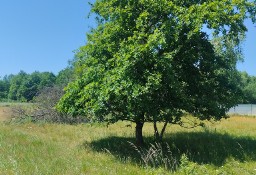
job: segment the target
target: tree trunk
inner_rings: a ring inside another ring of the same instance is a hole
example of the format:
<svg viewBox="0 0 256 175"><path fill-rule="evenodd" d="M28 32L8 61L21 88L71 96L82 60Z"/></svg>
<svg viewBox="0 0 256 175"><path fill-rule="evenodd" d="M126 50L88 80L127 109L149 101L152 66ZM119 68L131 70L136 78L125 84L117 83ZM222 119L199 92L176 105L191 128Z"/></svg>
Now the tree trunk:
<svg viewBox="0 0 256 175"><path fill-rule="evenodd" d="M159 133L157 126L157 122L154 122L154 132L155 140L158 142L162 142L164 132L165 132L167 124L169 123L167 121L165 122L160 134Z"/></svg>
<svg viewBox="0 0 256 175"><path fill-rule="evenodd" d="M136 144L139 146L143 146L144 142L142 133L142 129L144 124L144 122L139 121L137 122L136 123Z"/></svg>
<svg viewBox="0 0 256 175"><path fill-rule="evenodd" d="M154 132L155 140L158 141L160 140L160 136L158 130L156 121L154 121L153 125L154 123Z"/></svg>
<svg viewBox="0 0 256 175"><path fill-rule="evenodd" d="M167 120L164 124L164 125L161 131L160 138L162 142L163 135L165 131L166 127L168 123Z"/></svg>

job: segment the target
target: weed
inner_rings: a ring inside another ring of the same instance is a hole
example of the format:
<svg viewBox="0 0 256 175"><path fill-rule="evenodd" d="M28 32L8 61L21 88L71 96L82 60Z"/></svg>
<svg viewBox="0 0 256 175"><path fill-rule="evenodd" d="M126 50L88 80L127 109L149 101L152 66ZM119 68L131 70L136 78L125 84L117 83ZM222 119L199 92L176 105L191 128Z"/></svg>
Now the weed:
<svg viewBox="0 0 256 175"><path fill-rule="evenodd" d="M163 144L159 143L150 144L150 147L147 149L138 147L134 144L130 142L129 142L132 147L139 153L141 159L146 167L150 167L148 166L155 168L163 167L167 170L175 171L177 169L178 165L178 161L176 158L172 153L169 145L166 143L165 148L163 148Z"/></svg>

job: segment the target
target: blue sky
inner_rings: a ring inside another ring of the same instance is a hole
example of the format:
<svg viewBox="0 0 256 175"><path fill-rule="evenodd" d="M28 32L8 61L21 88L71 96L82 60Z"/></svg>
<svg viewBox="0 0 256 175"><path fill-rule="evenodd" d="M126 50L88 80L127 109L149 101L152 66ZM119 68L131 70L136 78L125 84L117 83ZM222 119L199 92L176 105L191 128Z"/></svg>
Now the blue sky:
<svg viewBox="0 0 256 175"><path fill-rule="evenodd" d="M22 70L28 73L30 73L36 70L41 71L50 71L57 74L62 69L66 67L68 60L72 59L74 54L73 51L86 43L86 32L89 30L90 22L87 17L89 12L90 7L87 0L7 0L0 0L0 76L8 74L15 74Z"/></svg>
<svg viewBox="0 0 256 175"><path fill-rule="evenodd" d="M28 73L31 73L35 71L49 71L56 74L61 70L67 66L68 60L72 59L74 55L73 51L74 51L86 43L86 33L93 24L93 20L87 18L90 7L87 0L13 0L0 0L0 77L11 74L17 74L21 69ZM245 59L244 63L238 63L238 70L246 71L251 75L256 75L256 26L248 21L245 21L249 31L244 45L244 51Z"/></svg>

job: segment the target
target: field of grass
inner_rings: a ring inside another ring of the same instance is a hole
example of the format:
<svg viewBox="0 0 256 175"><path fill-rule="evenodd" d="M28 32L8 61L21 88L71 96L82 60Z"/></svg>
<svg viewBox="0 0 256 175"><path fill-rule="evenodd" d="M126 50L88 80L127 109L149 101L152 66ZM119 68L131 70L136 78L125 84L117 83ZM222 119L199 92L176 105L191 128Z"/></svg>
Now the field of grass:
<svg viewBox="0 0 256 175"><path fill-rule="evenodd" d="M139 153L131 144L135 142L134 137L134 125L126 128L127 122L119 122L113 125L107 126L103 124L86 124L74 125L58 124L36 123L26 122L22 123L10 122L0 122L0 174L94 174L182 174L218 174L222 175L229 174L256 174L256 118L234 116L226 120L213 124L208 123L204 128L200 127L192 129L185 129L175 125L169 125L165 134L163 146L154 152L148 151L155 145L153 139L153 129L152 124L146 124L143 130L147 147ZM169 168L165 166L158 166L164 159L168 165L176 168ZM150 143L154 144L150 148ZM153 153L159 151L157 155ZM165 151L162 155L160 151ZM149 154L157 156L150 156Z"/></svg>

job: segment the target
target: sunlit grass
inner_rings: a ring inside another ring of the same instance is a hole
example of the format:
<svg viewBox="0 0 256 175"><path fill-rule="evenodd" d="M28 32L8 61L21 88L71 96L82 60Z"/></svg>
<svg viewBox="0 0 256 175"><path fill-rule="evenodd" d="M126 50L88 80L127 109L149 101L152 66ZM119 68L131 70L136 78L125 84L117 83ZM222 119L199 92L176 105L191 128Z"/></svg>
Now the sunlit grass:
<svg viewBox="0 0 256 175"><path fill-rule="evenodd" d="M136 173L145 174L149 174L157 171L144 169L138 165L133 163L127 159L126 162L120 161L110 154L105 152L99 152L93 151L90 147L86 147L84 143L99 139L106 137L109 132L110 136L115 131L107 132L111 129L103 126L80 125L76 126L51 124L40 124L27 123L25 124L0 124L0 172L4 174L138 174ZM117 132L117 125L115 129Z"/></svg>
<svg viewBox="0 0 256 175"><path fill-rule="evenodd" d="M173 171L168 170L163 167L151 167L145 165L137 151L133 149L129 142L135 143L134 136L135 125L126 128L127 122L119 122L115 124L107 126L104 124L84 124L76 125L54 124L41 123L37 124L28 122L26 123L0 123L0 174L165 174L169 173L174 174L256 174L256 119L251 117L244 117L234 116L228 119L215 123L207 123L205 127L199 127L192 129L185 129L175 125L169 125L164 136L164 144L168 144L173 157L178 161L178 168ZM152 124L147 123L143 131L147 145L145 149L150 146L149 143L154 143L153 136L153 129Z"/></svg>

